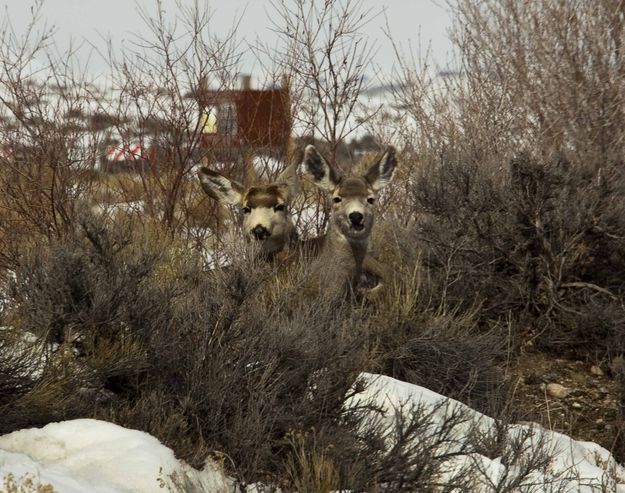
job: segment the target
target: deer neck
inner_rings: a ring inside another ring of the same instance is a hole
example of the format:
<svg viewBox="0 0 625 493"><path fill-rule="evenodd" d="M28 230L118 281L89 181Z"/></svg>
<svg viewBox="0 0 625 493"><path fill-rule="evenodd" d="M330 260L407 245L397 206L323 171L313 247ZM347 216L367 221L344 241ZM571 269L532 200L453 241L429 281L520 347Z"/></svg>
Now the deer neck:
<svg viewBox="0 0 625 493"><path fill-rule="evenodd" d="M359 281L362 271L363 263L368 251L368 237L364 237L360 239L349 238L342 234L337 226L331 225L326 237L323 250L326 256L331 258L332 262L337 264L337 267L341 269L349 280L351 287L355 288Z"/></svg>

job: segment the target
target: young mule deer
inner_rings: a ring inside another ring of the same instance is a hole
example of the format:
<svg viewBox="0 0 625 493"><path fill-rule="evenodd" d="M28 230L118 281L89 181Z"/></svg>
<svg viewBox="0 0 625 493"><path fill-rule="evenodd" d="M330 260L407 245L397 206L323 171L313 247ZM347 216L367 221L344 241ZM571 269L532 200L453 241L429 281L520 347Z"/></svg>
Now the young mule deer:
<svg viewBox="0 0 625 493"><path fill-rule="evenodd" d="M331 197L332 207L328 230L321 248L318 261L325 277L329 275L338 276L338 283L342 287L347 284L353 294L364 271L384 278L384 270L380 264L368 254L368 244L374 222L374 210L378 192L390 182L397 164L395 148L389 146L381 157L361 176L345 176L332 166L328 162L316 149L312 144L305 149L304 165L313 182ZM334 269L327 266L337 266Z"/></svg>
<svg viewBox="0 0 625 493"><path fill-rule="evenodd" d="M261 257L267 260L271 260L287 246L297 241L297 235L291 217L289 206L298 190L297 166L289 165L274 182L267 184L257 184L247 188L239 183L205 167L201 167L198 174L202 187L208 195L223 204L239 206L243 218L242 225L244 233L249 240L259 242Z"/></svg>

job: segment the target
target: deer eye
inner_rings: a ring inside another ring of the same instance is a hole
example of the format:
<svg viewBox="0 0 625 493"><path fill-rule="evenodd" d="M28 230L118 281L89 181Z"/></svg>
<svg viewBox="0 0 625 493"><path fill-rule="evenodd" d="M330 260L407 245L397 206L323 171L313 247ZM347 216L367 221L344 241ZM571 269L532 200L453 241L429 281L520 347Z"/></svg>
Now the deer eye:
<svg viewBox="0 0 625 493"><path fill-rule="evenodd" d="M333 200L334 203L340 203L342 200L342 198L337 196L338 197L334 197Z"/></svg>
<svg viewBox="0 0 625 493"><path fill-rule="evenodd" d="M247 207L243 207L242 210L242 211L244 214L248 214L251 213L251 208Z"/></svg>
<svg viewBox="0 0 625 493"><path fill-rule="evenodd" d="M373 197L369 197L368 199L367 197L367 201L369 204L373 204L375 202L375 198Z"/></svg>
<svg viewBox="0 0 625 493"><path fill-rule="evenodd" d="M285 209L285 204L279 204L275 206L274 207L274 211L276 212L280 211L284 211Z"/></svg>

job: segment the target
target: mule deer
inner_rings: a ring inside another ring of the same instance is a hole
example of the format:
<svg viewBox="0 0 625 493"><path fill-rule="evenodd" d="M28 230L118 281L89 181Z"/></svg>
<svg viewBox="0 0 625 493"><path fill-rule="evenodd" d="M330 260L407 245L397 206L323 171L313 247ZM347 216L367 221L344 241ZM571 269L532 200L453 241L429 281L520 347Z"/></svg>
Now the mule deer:
<svg viewBox="0 0 625 493"><path fill-rule="evenodd" d="M368 254L368 244L374 222L374 210L378 192L390 182L397 164L395 148L389 146L381 157L361 176L345 176L330 164L316 149L312 144L305 149L304 165L313 182L331 197L332 207L328 230L323 242L319 256L319 264L324 270L325 277L332 275L339 277L338 281L340 285L348 284L352 293L356 289L363 272L368 272L383 278L385 268ZM328 268L330 260L337 264L337 270Z"/></svg>
<svg viewBox="0 0 625 493"><path fill-rule="evenodd" d="M202 187L208 195L223 204L239 206L243 217L243 231L248 239L259 242L261 256L267 260L271 260L288 245L297 241L297 235L291 217L289 206L298 189L298 180L295 165L290 165L274 182L267 184L258 184L247 188L239 183L205 167L201 167L198 174Z"/></svg>

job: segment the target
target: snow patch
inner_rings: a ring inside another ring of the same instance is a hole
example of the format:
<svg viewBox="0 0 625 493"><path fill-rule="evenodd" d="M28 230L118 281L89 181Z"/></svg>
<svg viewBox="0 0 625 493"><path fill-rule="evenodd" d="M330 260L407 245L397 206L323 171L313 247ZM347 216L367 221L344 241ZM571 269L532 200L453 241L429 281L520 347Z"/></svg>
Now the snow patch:
<svg viewBox="0 0 625 493"><path fill-rule="evenodd" d="M347 405L358 406L368 402L384 410L377 418L385 421L389 430L393 429L394 418L400 410L417 409L431 413L430 433L440 429L452 413L462 413L463 419L458 422L444 445L446 449L437 452L457 455L448 461L447 480L464 467L475 470L477 465L480 471L476 478L475 493L497 491L492 485L500 485L519 475L522 464L515 463L507 464L503 457L490 458L472 451L462 454L468 436L473 433L495 433L495 420L478 412L459 402L442 396L430 390L385 376L363 373L360 378L366 386L364 391L354 396ZM516 491L523 492L555 491L570 493L602 493L606 491L625 493L625 468L618 464L607 450L595 443L578 441L560 433L545 429L537 424L510 425L505 431L509 442L520 441L525 451L521 461L541 449L553 455L553 459L546 471L536 471L526 478ZM393 441L393 435L389 433L388 440ZM544 485L543 489L537 489L537 485Z"/></svg>
<svg viewBox="0 0 625 493"><path fill-rule="evenodd" d="M259 177L263 178L268 179L275 176L284 169L285 166L284 161L270 156L260 155L254 155L252 158L252 162L253 166Z"/></svg>
<svg viewBox="0 0 625 493"><path fill-rule="evenodd" d="M233 491L230 482L214 465L208 465L200 472L177 460L172 451L150 435L140 431L127 429L111 423L89 419L80 419L50 424L42 428L25 429L0 437L0 476L6 479L10 473L14 479L29 477L37 484L51 485L57 493L107 492L130 493L161 493L169 490L176 491L172 478L176 478L177 485L194 486L200 491L222 492Z"/></svg>

